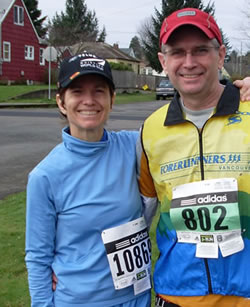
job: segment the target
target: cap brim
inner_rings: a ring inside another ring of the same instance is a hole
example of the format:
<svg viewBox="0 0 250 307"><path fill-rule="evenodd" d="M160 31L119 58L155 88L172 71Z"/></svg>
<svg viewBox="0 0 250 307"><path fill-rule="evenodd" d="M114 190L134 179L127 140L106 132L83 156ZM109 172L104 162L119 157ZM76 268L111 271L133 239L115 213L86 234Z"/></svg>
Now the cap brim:
<svg viewBox="0 0 250 307"><path fill-rule="evenodd" d="M198 28L210 39L217 37L215 35L215 34L206 27L201 25L201 24L194 22L186 22L184 23L178 24L176 25L170 30L163 34L163 36L161 40L161 43L166 44L169 38L174 31L178 28L182 26L188 25L192 25L197 27Z"/></svg>
<svg viewBox="0 0 250 307"><path fill-rule="evenodd" d="M84 70L86 71L81 71L77 76L71 79L68 79L60 83L60 87L62 88L66 88L67 87L75 80L81 76L86 75L99 75L103 77L110 83L114 90L115 88L114 81L107 77L107 75L101 72L90 70Z"/></svg>

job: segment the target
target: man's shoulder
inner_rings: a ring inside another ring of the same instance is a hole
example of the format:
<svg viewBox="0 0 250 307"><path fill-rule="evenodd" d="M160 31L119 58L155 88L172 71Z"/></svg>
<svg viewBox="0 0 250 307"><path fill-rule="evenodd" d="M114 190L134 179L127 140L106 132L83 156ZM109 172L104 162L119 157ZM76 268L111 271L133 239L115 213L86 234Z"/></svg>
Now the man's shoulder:
<svg viewBox="0 0 250 307"><path fill-rule="evenodd" d="M250 100L246 101L240 101L239 108L239 110L243 110L250 113Z"/></svg>
<svg viewBox="0 0 250 307"><path fill-rule="evenodd" d="M145 119L145 122L156 121L156 120L160 120L163 119L164 121L167 114L168 109L170 105L170 103L168 103L164 105L156 110Z"/></svg>

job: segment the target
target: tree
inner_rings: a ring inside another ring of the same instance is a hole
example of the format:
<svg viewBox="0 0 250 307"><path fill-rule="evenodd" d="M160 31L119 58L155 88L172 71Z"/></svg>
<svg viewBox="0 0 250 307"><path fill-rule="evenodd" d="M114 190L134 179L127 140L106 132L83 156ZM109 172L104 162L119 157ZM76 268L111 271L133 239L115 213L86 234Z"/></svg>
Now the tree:
<svg viewBox="0 0 250 307"><path fill-rule="evenodd" d="M225 35L226 34L224 34L222 29L220 29L222 35L222 39L223 43L226 47L226 50L225 63L229 61L230 59L230 54L232 49L232 45L231 47L229 40Z"/></svg>
<svg viewBox="0 0 250 307"><path fill-rule="evenodd" d="M104 25L103 29L99 35L98 39L96 40L99 42L105 42L106 37L107 33L106 35L106 29Z"/></svg>
<svg viewBox="0 0 250 307"><path fill-rule="evenodd" d="M143 50L139 40L138 36L134 36L131 40L129 47L129 48L133 49L134 55L135 53L136 58L141 59L143 58Z"/></svg>
<svg viewBox="0 0 250 307"><path fill-rule="evenodd" d="M243 13L245 16L243 23L242 32L243 32L245 37L244 40L249 40L250 38L250 0L246 0L245 3L245 8ZM248 45L247 47L249 48L250 46Z"/></svg>
<svg viewBox="0 0 250 307"><path fill-rule="evenodd" d="M215 11L214 4L209 2L208 5L204 6L201 0L162 0L162 6L160 11L155 8L155 15L145 21L140 28L139 33L141 40L142 46L144 53L152 68L161 73L162 68L157 55L159 51L159 35L162 23L165 18L175 11L184 8L191 7L199 9L207 12L213 15ZM228 52L230 52L231 47L228 40L222 32L222 36L228 48Z"/></svg>
<svg viewBox="0 0 250 307"><path fill-rule="evenodd" d="M47 27L44 27L43 24L47 17L47 16L40 18L41 14L41 10L38 9L38 1L36 0L24 0L25 5L28 11L35 28L38 34L41 38L44 38L47 32Z"/></svg>
<svg viewBox="0 0 250 307"><path fill-rule="evenodd" d="M49 42L55 46L71 46L75 44L79 44L85 41L105 41L106 33L105 26L98 37L99 31L98 24L98 20L96 16L95 11L88 10L85 0L66 0L66 10L64 14L62 11L60 15L56 13L52 20L49 24Z"/></svg>

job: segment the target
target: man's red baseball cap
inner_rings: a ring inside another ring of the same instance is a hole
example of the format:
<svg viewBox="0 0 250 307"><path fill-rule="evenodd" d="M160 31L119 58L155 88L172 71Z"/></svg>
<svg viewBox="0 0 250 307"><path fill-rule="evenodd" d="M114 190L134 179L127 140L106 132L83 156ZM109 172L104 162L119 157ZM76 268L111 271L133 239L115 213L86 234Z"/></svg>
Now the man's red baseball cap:
<svg viewBox="0 0 250 307"><path fill-rule="evenodd" d="M197 27L204 32L209 39L216 38L220 45L222 44L222 38L220 30L214 19L212 15L198 9L192 8L186 8L176 11L164 19L161 27L160 36L160 47L162 44L166 44L170 36L173 32L175 30L179 27L185 25L192 25Z"/></svg>

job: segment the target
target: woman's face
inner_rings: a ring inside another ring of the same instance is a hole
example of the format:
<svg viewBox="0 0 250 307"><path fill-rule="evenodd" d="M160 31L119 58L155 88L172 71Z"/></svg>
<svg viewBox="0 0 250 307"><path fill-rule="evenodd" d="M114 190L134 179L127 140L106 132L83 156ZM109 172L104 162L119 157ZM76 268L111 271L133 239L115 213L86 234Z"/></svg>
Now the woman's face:
<svg viewBox="0 0 250 307"><path fill-rule="evenodd" d="M109 85L104 77L93 74L94 75L89 74L80 77L73 81L70 86L66 89L63 101L58 94L57 97L57 103L61 112L67 117L69 124L71 136L88 141L98 141L102 138L104 125L106 123L114 101L115 95L111 96Z"/></svg>

